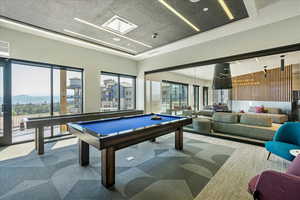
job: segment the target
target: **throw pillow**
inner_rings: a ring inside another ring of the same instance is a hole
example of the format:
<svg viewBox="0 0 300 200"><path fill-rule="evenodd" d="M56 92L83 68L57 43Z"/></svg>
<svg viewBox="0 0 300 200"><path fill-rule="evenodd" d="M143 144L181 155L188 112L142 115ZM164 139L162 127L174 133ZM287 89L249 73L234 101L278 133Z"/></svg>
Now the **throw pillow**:
<svg viewBox="0 0 300 200"><path fill-rule="evenodd" d="M255 112L258 113L263 113L264 111L264 107L262 106L256 106L255 108Z"/></svg>

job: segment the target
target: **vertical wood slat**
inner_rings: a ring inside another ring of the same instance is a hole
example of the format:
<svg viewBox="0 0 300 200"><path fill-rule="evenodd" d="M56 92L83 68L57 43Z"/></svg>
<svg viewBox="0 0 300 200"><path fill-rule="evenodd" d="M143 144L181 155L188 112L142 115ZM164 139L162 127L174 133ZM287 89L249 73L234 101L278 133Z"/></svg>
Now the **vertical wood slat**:
<svg viewBox="0 0 300 200"><path fill-rule="evenodd" d="M291 101L292 79L292 65L286 66L284 71L282 71L278 68L268 70L267 74L267 78L264 77L264 71L233 77L232 80L234 81L232 93L233 93L233 100L246 100L269 101ZM245 84L242 80L255 80L249 82ZM259 84L255 83L259 82Z"/></svg>

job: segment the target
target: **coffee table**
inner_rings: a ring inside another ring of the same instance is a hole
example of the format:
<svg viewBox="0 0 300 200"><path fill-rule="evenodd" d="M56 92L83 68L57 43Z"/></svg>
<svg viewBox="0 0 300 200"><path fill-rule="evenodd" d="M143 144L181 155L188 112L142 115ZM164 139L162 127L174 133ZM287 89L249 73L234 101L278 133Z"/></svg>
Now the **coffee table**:
<svg viewBox="0 0 300 200"><path fill-rule="evenodd" d="M290 154L291 154L296 157L299 155L300 155L300 149L292 149L291 151L290 149Z"/></svg>

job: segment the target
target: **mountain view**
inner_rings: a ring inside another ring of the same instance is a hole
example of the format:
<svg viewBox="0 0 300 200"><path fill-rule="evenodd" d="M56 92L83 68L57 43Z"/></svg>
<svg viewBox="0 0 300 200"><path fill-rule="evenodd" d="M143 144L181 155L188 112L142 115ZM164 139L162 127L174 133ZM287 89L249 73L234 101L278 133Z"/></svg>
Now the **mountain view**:
<svg viewBox="0 0 300 200"><path fill-rule="evenodd" d="M31 103L33 104L48 103L46 104L50 103L51 97L49 96L38 96L20 95L15 95L17 96L12 96L12 104L29 104ZM54 103L59 102L60 98L59 96L54 96ZM3 97L0 97L0 101L3 102Z"/></svg>

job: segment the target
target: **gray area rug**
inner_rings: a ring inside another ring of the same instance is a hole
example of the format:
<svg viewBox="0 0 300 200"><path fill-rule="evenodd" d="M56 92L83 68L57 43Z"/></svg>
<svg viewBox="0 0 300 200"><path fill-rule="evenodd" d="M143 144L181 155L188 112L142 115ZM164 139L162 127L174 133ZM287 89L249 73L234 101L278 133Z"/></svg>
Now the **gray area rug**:
<svg viewBox="0 0 300 200"><path fill-rule="evenodd" d="M34 152L27 156L15 159L0 162L0 199L7 199L42 200L46 199L57 200L61 199L72 200L82 199L121 200L125 199L144 200L162 199L167 200L187 200L192 199L197 196L209 181L230 156L234 152L233 148L208 143L197 140L184 138L184 148L183 152L174 150L174 135L170 135L158 138L156 143L145 142L116 152L116 184L114 189L109 190L102 186L100 182L100 152L92 147L90 153L90 166L86 167L81 167L78 163L78 145L73 145L59 149L51 150L52 143L46 145L46 152L44 156L39 156ZM127 157L134 157L133 160L128 161Z"/></svg>

